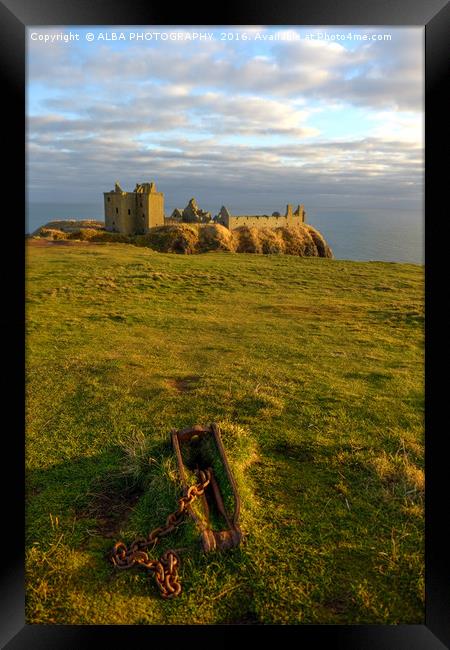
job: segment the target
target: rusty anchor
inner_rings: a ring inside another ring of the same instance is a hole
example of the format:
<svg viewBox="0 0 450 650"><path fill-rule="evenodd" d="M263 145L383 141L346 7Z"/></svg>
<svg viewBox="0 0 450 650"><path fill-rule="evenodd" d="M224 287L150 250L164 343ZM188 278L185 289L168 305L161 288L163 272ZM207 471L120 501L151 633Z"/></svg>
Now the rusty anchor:
<svg viewBox="0 0 450 650"><path fill-rule="evenodd" d="M189 473L207 471L209 475L210 480L202 495L196 500L197 508L189 505L188 510L200 531L202 545L205 552L216 550L224 550L238 546L242 539L242 533L239 526L240 500L235 480L230 467L221 438L219 426L214 422L208 426L196 425L179 430L172 430L171 437L178 464L179 471L185 495L189 489L188 478Z"/></svg>

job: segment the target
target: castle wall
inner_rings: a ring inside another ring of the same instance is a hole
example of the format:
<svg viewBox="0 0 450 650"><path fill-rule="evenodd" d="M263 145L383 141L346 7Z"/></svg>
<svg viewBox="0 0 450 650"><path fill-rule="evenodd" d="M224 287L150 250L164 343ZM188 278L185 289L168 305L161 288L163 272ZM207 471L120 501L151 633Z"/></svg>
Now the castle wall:
<svg viewBox="0 0 450 650"><path fill-rule="evenodd" d="M292 210L292 206L288 203L285 215L232 215L223 205L219 213L217 222L232 230L244 225L259 228L275 228L283 226L292 226L299 225L305 222L305 211L303 205L299 205L295 211Z"/></svg>
<svg viewBox="0 0 450 650"><path fill-rule="evenodd" d="M141 192L137 193L132 193L135 201L135 213L134 228L133 233L138 234L144 234L148 229L149 219L149 207L148 194Z"/></svg>
<svg viewBox="0 0 450 650"><path fill-rule="evenodd" d="M117 192L104 193L105 209L105 227L109 230L126 234L130 234L134 232L136 217L136 205L135 198L133 194Z"/></svg>
<svg viewBox="0 0 450 650"><path fill-rule="evenodd" d="M146 227L148 229L157 226L164 225L164 193L159 193L153 192L148 195L149 207L149 218Z"/></svg>
<svg viewBox="0 0 450 650"><path fill-rule="evenodd" d="M228 217L228 223L227 227L232 230L241 226L250 226L258 228L262 228L266 227L271 228L275 228L289 225L293 226L302 224L303 220L301 215L281 216L257 215L237 215Z"/></svg>

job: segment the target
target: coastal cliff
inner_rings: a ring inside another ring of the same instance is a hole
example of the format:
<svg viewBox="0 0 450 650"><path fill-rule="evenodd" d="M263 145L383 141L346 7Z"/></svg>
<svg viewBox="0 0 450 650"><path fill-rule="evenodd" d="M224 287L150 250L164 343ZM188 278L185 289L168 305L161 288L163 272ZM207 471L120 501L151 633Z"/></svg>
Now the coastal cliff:
<svg viewBox="0 0 450 650"><path fill-rule="evenodd" d="M316 257L333 258L331 249L321 233L308 224L270 228L259 228L243 225L231 231L220 224L188 224L184 223L163 225L152 228L145 235L129 235L107 232L102 221L88 220L78 222L73 220L49 222L35 231L30 237L50 241L81 241L97 243L128 243L153 249L157 251L167 253L195 254L213 251L265 254L284 254L305 257Z"/></svg>

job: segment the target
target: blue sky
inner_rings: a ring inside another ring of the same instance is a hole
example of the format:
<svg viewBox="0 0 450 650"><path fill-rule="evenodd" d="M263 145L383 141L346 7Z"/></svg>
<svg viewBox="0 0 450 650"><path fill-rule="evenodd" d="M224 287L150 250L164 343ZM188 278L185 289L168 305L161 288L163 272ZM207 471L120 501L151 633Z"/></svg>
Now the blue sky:
<svg viewBox="0 0 450 650"><path fill-rule="evenodd" d="M28 27L27 138L28 166L28 193L30 201L96 201L120 179L124 189L133 189L136 182L154 180L166 196L166 204L184 206L193 195L203 207L215 213L224 203L234 211L266 212L283 209L287 202L303 204L314 209L362 211L369 207L384 210L422 210L423 190L423 28L354 28L238 27L70 27ZM152 40L131 41L131 33L153 33ZM200 32L213 35L207 40L188 40L189 35ZM76 33L80 40L64 42L59 37ZM112 32L125 35L125 41L111 40ZM182 34L182 40L168 40L168 34ZM167 40L156 39L155 32L167 34ZM221 33L232 34L232 40L221 40ZM93 33L93 41L85 40L88 33ZM43 37L53 37L53 42L44 42Z"/></svg>

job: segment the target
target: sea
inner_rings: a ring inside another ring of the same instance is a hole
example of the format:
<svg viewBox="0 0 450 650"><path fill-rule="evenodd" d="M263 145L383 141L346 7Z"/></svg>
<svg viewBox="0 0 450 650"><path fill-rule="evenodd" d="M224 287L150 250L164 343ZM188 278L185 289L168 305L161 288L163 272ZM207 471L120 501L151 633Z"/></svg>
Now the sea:
<svg viewBox="0 0 450 650"><path fill-rule="evenodd" d="M407 211L392 212L375 210L359 211L325 211L310 209L307 213L307 222L320 231L332 249L335 259L348 260L397 262L411 263L420 265L424 264L424 216L421 212ZM28 202L27 209L25 233L31 233L49 221L59 219L93 219L104 220L103 203L46 203ZM175 206L166 205L165 213L170 215Z"/></svg>

